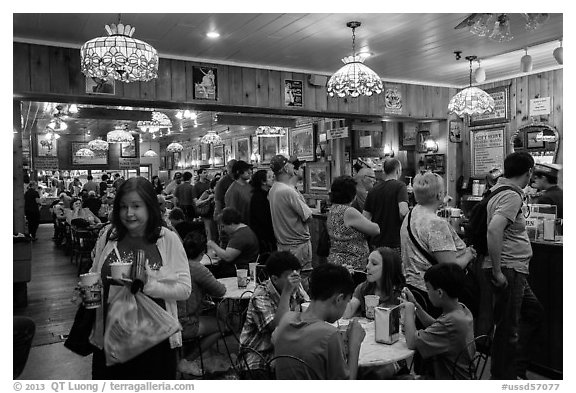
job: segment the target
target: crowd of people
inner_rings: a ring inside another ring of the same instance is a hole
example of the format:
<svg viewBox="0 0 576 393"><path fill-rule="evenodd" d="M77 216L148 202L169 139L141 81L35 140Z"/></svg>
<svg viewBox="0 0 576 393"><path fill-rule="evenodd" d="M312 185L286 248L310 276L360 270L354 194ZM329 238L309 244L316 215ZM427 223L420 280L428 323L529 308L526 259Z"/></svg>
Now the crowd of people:
<svg viewBox="0 0 576 393"><path fill-rule="evenodd" d="M191 172L177 173L166 188L156 176L150 181L140 177L114 180L112 207L94 248L91 272L99 273L103 286L103 307L99 308L90 341L97 347L93 359L93 377L109 379L172 379L176 370L200 376L199 353L219 340L216 317L200 314L203 295L222 296L226 290L216 278L236 276L236 269L247 269L250 262L264 263L268 279L257 285L247 307L246 318L239 337L243 377L266 378L266 362L276 355L291 355L302 359L309 367L298 366L285 359L276 362L277 377L288 379L354 379L364 374L358 368L359 349L365 333L355 317L366 315L365 295L378 295L380 305L397 304L406 309L403 324L408 348L416 350L414 371L431 378L445 379L455 375L448 370L456 363L456 378L467 378L466 368L476 350L468 344L478 335L477 324L493 336L491 374L494 379L513 379L526 376L526 345L539 325L543 309L527 284L528 263L532 255L522 208L522 189L533 180L534 159L526 153L513 153L505 158L503 175L494 183L493 189L506 185L516 189L506 190L488 202L488 255L480 255L463 241L450 224L436 213L448 202L443 177L431 172L416 175L412 184L416 205L410 208L400 161L391 157L383 162L383 178L377 181L373 169L361 168L354 177L344 175L332 180L326 224L330 242L327 263L312 267L312 247L309 226L313 212L295 185L302 179L302 163L294 157L273 156L269 170L252 171L251 164L231 159L223 176L209 180L205 169L198 170L195 183ZM123 285L110 279L110 264L136 251L144 249L149 267L143 287L130 289L143 293L180 321L184 329L127 362L108 367L103 347L109 301ZM63 194L54 215L59 219L100 219L89 201L94 195L109 200L100 185L89 181L80 188L88 193L84 203ZM481 304L461 290L464 277L472 262L481 264L489 285L482 288L494 297ZM185 351L185 357L177 365L175 349L182 345L182 337L199 337L199 346ZM220 261L218 271L211 271L198 262L209 249ZM347 331L347 347L332 323L341 318L353 318ZM25 198L28 205L39 201L32 181ZM408 370L400 363L387 372L385 377L397 377ZM34 216L26 212L31 233L35 233ZM158 280L157 271L169 271L171 279ZM311 302L305 312L301 307L303 302Z"/></svg>

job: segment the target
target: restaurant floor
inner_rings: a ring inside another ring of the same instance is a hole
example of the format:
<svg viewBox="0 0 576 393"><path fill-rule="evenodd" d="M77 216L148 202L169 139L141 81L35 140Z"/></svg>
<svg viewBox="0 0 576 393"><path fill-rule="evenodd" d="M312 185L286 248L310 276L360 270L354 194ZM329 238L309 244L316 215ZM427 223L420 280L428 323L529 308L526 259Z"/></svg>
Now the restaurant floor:
<svg viewBox="0 0 576 393"><path fill-rule="evenodd" d="M38 240L32 244L32 279L28 284L28 307L14 308L14 315L23 315L32 318L36 324L36 333L34 337L31 350L25 369L18 379L23 380L91 380L91 356L82 357L71 352L63 346L64 337L70 330L77 306L71 301L77 280L76 271L76 266L70 263L70 257L65 255L62 249L57 248L52 240L53 228L52 224L41 224L37 234ZM529 379L548 379L540 375L528 371L527 375ZM482 379L489 378L488 365ZM224 353L224 346L221 342L218 350Z"/></svg>

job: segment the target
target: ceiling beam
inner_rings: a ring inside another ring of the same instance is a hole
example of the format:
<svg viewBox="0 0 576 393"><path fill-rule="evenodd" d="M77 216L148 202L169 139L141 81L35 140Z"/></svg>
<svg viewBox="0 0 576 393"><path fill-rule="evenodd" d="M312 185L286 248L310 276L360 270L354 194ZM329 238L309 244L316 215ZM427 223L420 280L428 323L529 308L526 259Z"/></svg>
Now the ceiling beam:
<svg viewBox="0 0 576 393"><path fill-rule="evenodd" d="M273 117L259 116L250 116L230 114L218 114L218 124L234 125L253 126L267 126L292 127L296 127L296 119L292 118Z"/></svg>

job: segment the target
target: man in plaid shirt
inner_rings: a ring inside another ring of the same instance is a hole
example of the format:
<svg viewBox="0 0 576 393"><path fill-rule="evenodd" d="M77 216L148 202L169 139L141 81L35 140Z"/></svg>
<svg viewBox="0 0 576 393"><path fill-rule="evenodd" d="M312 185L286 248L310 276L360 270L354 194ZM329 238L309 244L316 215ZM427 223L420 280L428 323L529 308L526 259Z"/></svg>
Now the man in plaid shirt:
<svg viewBox="0 0 576 393"><path fill-rule="evenodd" d="M252 379L266 379L268 375L265 365L266 361L272 358L274 350L271 340L272 333L285 313L289 311L296 311L300 309L300 304L309 299L307 293L302 289L300 275L301 264L294 255L287 251L280 251L271 253L266 263L266 270L270 278L256 287L253 295L250 300L245 321L240 338L240 359L245 359L240 361L241 367L245 368L248 366L249 370L244 370L244 375Z"/></svg>

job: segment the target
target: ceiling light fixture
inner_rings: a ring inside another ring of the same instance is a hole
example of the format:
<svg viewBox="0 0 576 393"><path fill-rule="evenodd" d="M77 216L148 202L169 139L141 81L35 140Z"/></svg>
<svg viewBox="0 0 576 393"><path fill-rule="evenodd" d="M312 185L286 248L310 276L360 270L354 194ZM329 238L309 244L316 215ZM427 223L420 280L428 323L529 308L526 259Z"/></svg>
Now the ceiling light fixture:
<svg viewBox="0 0 576 393"><path fill-rule="evenodd" d="M109 143L105 141L98 137L98 138L87 143L90 150L95 151L107 151L109 148Z"/></svg>
<svg viewBox="0 0 576 393"><path fill-rule="evenodd" d="M76 151L75 154L76 157L93 157L96 155L95 154L91 149L87 148L84 147ZM85 127L84 129L83 138L85 143L86 130Z"/></svg>
<svg viewBox="0 0 576 393"><path fill-rule="evenodd" d="M478 63L478 67L474 73L474 78L477 83L483 83L486 79L486 75L485 68L481 66L479 58L477 61Z"/></svg>
<svg viewBox="0 0 576 393"><path fill-rule="evenodd" d="M95 38L84 43L81 48L81 70L86 76L90 77L106 79L110 77L123 82L148 81L158 77L158 55L156 49L147 43L131 37L136 29L132 26L120 23L120 14L117 25L113 24L104 26L109 36Z"/></svg>
<svg viewBox="0 0 576 393"><path fill-rule="evenodd" d="M357 97L361 95L371 96L374 94L380 94L383 89L383 84L379 76L372 70L363 64L364 58L355 53L355 29L361 25L361 22L352 21L347 23L347 27L352 28L352 55L342 59L345 65L333 74L327 85L327 92L332 98L335 94L339 97L344 97L348 95L352 97Z"/></svg>
<svg viewBox="0 0 576 393"><path fill-rule="evenodd" d="M563 53L562 40L560 40L560 47L556 48L553 52L553 55L557 63L561 65L563 64Z"/></svg>
<svg viewBox="0 0 576 393"><path fill-rule="evenodd" d="M123 143L130 142L134 140L134 138L131 133L127 131L127 125L122 125L118 126L115 126L115 129L107 133L107 143Z"/></svg>
<svg viewBox="0 0 576 393"><path fill-rule="evenodd" d="M210 144L217 145L222 144L222 140L220 136L216 133L216 131L212 129L212 121L213 117L214 116L210 115L210 128L204 136L202 137L200 142L203 144Z"/></svg>
<svg viewBox="0 0 576 393"><path fill-rule="evenodd" d="M528 48L526 46L525 51L525 55L521 57L521 62L520 66L521 72L525 72L524 73L532 71L533 64L532 59L532 57L527 53Z"/></svg>
<svg viewBox="0 0 576 393"><path fill-rule="evenodd" d="M472 86L472 62L476 60L477 56L467 56L466 59L470 62L469 81L470 85L452 97L448 106L448 111L462 117L466 114L469 115L475 115L487 113L494 111L495 103L493 98L487 93L481 89Z"/></svg>
<svg viewBox="0 0 576 393"><path fill-rule="evenodd" d="M220 37L220 34L219 33L215 31L210 31L212 32L209 32L205 35L209 38L216 38Z"/></svg>
<svg viewBox="0 0 576 393"><path fill-rule="evenodd" d="M161 112L153 111L151 116L153 120L143 120L137 122L137 127L141 129L143 132L147 131L151 133L158 132L162 128L167 128L169 131L172 126L172 123L167 115Z"/></svg>
<svg viewBox="0 0 576 393"><path fill-rule="evenodd" d="M180 152L183 150L183 146L180 143L176 142L172 142L167 146L166 151L170 152L171 153Z"/></svg>
<svg viewBox="0 0 576 393"><path fill-rule="evenodd" d="M491 40L499 42L507 42L515 38L511 35L510 28L509 16L505 14L501 14L498 18L494 26L494 29L492 33L489 37Z"/></svg>

